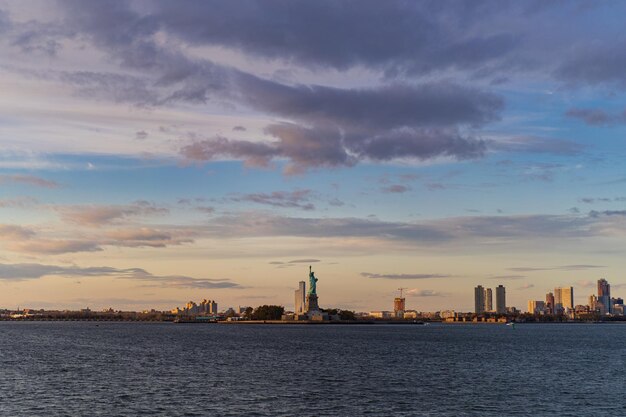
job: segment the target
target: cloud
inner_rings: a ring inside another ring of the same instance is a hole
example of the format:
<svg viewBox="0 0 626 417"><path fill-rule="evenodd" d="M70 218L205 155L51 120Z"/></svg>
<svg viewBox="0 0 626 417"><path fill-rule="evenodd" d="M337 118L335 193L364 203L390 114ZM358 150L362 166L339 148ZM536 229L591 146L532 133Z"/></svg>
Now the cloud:
<svg viewBox="0 0 626 417"><path fill-rule="evenodd" d="M135 138L139 140L141 140L145 139L149 136L147 132L143 130L141 131L137 131L135 134Z"/></svg>
<svg viewBox="0 0 626 417"><path fill-rule="evenodd" d="M604 268L607 266L598 265L580 264L575 265L568 265L548 267L517 267L507 268L511 271L522 272L547 271L554 270L570 271L587 270L599 268Z"/></svg>
<svg viewBox="0 0 626 417"><path fill-rule="evenodd" d="M291 263L294 264L297 263L314 263L321 262L321 260L317 259L295 259L297 260L292 260L287 263Z"/></svg>
<svg viewBox="0 0 626 417"><path fill-rule="evenodd" d="M488 143L489 150L520 153L545 154L563 155L567 156L580 154L584 149L584 145L568 140L554 138L530 136L520 136L497 141L493 140Z"/></svg>
<svg viewBox="0 0 626 417"><path fill-rule="evenodd" d="M168 209L158 206L146 201L137 201L129 205L90 205L60 206L56 207L64 221L84 226L96 227L114 223L129 217L138 216L163 215L169 213Z"/></svg>
<svg viewBox="0 0 626 417"><path fill-rule="evenodd" d="M174 236L169 232L156 229L143 227L143 228L124 229L109 231L104 234L106 239L102 241L102 244L108 244L117 246L134 247L163 247L194 242L189 236ZM111 239L112 241L106 240Z"/></svg>
<svg viewBox="0 0 626 417"><path fill-rule="evenodd" d="M361 276L368 278L377 279L404 280L422 279L441 278L445 278L450 277L450 275L442 274L382 274L366 272L361 272Z"/></svg>
<svg viewBox="0 0 626 417"><path fill-rule="evenodd" d="M11 175L2 174L0 177L0 185L13 183L18 184L22 184L29 185L46 188L57 188L60 186L57 182L45 179L40 177L29 175L23 175L19 174Z"/></svg>
<svg viewBox="0 0 626 417"><path fill-rule="evenodd" d="M23 208L35 205L39 202L35 198L29 197L19 197L12 199L0 199L0 208Z"/></svg>
<svg viewBox="0 0 626 417"><path fill-rule="evenodd" d="M382 193L403 193L407 192L411 190L411 187L405 185L399 184L396 184L387 186L381 188Z"/></svg>
<svg viewBox="0 0 626 417"><path fill-rule="evenodd" d="M622 123L626 123L626 110L620 114L612 114L600 109L578 108L573 108L566 111L566 116L583 121L585 123L592 126L607 126Z"/></svg>
<svg viewBox="0 0 626 417"><path fill-rule="evenodd" d="M213 279L203 278L199 279L180 275L154 275L141 268L133 268L121 269L110 267L94 267L60 266L33 263L27 264L0 264L0 280L11 280L16 281L38 279L48 276L73 277L110 277L124 279L152 282L161 286L177 288L196 288L200 289L211 288L241 288L238 284L226 279Z"/></svg>
<svg viewBox="0 0 626 417"><path fill-rule="evenodd" d="M119 73L84 71L39 73L40 77L55 77L75 87L81 94L92 97L102 96L117 102L129 102L141 105L158 106L181 102L200 104L215 100L244 107L286 120L266 127L266 133L278 140L269 143L244 141L215 137L193 142L182 147L181 154L190 160L209 161L219 157L242 159L250 166L267 166L271 160L283 158L289 160L288 173L302 172L310 168L351 166L359 159L382 161L407 158L424 160L439 157L469 159L482 156L486 145L481 139L460 134L462 126L477 127L498 120L504 107L504 100L496 94L449 80L433 80L420 83L401 81L364 87L341 88L312 84L288 84L262 78L235 68L183 53L183 49L170 47L159 40L162 33L190 42L197 37L189 36L192 26L182 26L168 13L158 13L164 4L154 3L149 13L119 2L115 7L105 8L97 3L70 2L61 4L65 15L63 25L82 40L89 42L123 70ZM492 48L508 36L487 35L450 45L453 57L465 56L464 63L474 55L461 52L488 45ZM284 4L276 7L277 13L300 14ZM238 20L249 6L241 5L231 19ZM394 6L389 8L397 17L405 14ZM331 8L322 14L328 19L337 11ZM381 12L369 6L367 15L377 15ZM354 17L344 12L340 15L355 24ZM221 23L213 30L227 29ZM421 59L409 65L415 67ZM324 42L325 50L330 42Z"/></svg>
<svg viewBox="0 0 626 417"><path fill-rule="evenodd" d="M13 240L28 239L35 235L35 232L32 230L21 226L0 224L0 237L4 240Z"/></svg>
<svg viewBox="0 0 626 417"><path fill-rule="evenodd" d="M302 189L304 190L286 191L277 191L269 193L259 193L245 194L240 196L232 197L231 200L238 202L248 202L282 208L296 208L309 211L315 209L315 205L310 202L312 191L309 189Z"/></svg>
<svg viewBox="0 0 626 417"><path fill-rule="evenodd" d="M446 294L439 291L432 290L426 289L420 289L414 288L416 289L410 289L406 291L405 292L406 295L412 297L441 297L446 296Z"/></svg>
<svg viewBox="0 0 626 417"><path fill-rule="evenodd" d="M40 239L34 240L19 241L13 242L7 245L8 249L13 251L22 252L53 255L66 253L87 252L95 252L103 250L100 243L94 241L80 240L75 240L71 239L67 240L55 239Z"/></svg>
<svg viewBox="0 0 626 417"><path fill-rule="evenodd" d="M535 285L530 283L527 283L517 288L517 290L525 290L530 289L535 287Z"/></svg>
<svg viewBox="0 0 626 417"><path fill-rule="evenodd" d="M525 275L500 275L498 276L489 277L491 278L489 279L506 280L513 280L522 279L526 277Z"/></svg>
<svg viewBox="0 0 626 417"><path fill-rule="evenodd" d="M626 64L626 43L622 40L611 39L610 41L601 41L597 39L593 39L575 48L570 48L570 53L566 55L562 62L555 71L555 75L573 84L594 85L602 84L615 85L622 88L626 86L626 75L622 70Z"/></svg>

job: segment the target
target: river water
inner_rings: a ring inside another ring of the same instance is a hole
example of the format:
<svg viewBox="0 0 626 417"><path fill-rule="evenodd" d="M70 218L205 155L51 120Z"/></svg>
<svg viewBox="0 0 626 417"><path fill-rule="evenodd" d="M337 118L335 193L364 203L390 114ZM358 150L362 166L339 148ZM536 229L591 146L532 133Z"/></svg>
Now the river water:
<svg viewBox="0 0 626 417"><path fill-rule="evenodd" d="M514 326L461 324L336 326L73 322L0 322L0 416L15 416L396 416L626 416L626 324L531 324Z"/></svg>

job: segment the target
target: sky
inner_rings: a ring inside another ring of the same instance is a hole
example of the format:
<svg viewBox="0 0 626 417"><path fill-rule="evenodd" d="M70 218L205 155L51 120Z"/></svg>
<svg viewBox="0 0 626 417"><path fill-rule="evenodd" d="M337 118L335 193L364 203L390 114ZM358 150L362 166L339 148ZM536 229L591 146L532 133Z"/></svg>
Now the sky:
<svg viewBox="0 0 626 417"><path fill-rule="evenodd" d="M573 285L576 304L586 304L599 278L607 278L615 296L626 295L626 70L625 3L605 1L273 1L72 1L0 0L0 308L170 309L191 300L215 299L221 308L279 303L291 309L299 280L307 280L309 264L318 275L319 306L366 311L393 308L393 299L403 287L409 309L472 311L474 286L507 287L507 305L524 309L528 300L542 300L552 288Z"/></svg>

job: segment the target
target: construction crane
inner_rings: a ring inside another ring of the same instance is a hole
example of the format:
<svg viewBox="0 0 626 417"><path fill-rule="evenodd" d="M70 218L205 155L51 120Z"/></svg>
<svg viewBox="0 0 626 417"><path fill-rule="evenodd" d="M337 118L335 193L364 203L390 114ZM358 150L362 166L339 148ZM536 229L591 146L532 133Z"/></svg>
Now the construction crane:
<svg viewBox="0 0 626 417"><path fill-rule="evenodd" d="M402 298L403 292L404 289L408 289L406 288L402 287L397 289L400 291L400 298Z"/></svg>

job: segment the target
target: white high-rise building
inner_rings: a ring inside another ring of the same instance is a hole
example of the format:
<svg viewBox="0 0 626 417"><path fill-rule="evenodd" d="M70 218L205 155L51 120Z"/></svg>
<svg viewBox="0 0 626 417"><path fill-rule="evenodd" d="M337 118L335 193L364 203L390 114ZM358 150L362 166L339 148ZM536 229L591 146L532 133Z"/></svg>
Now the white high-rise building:
<svg viewBox="0 0 626 417"><path fill-rule="evenodd" d="M299 314L304 313L305 308L306 286L305 281L299 281L299 288L295 292L295 304L294 313Z"/></svg>

